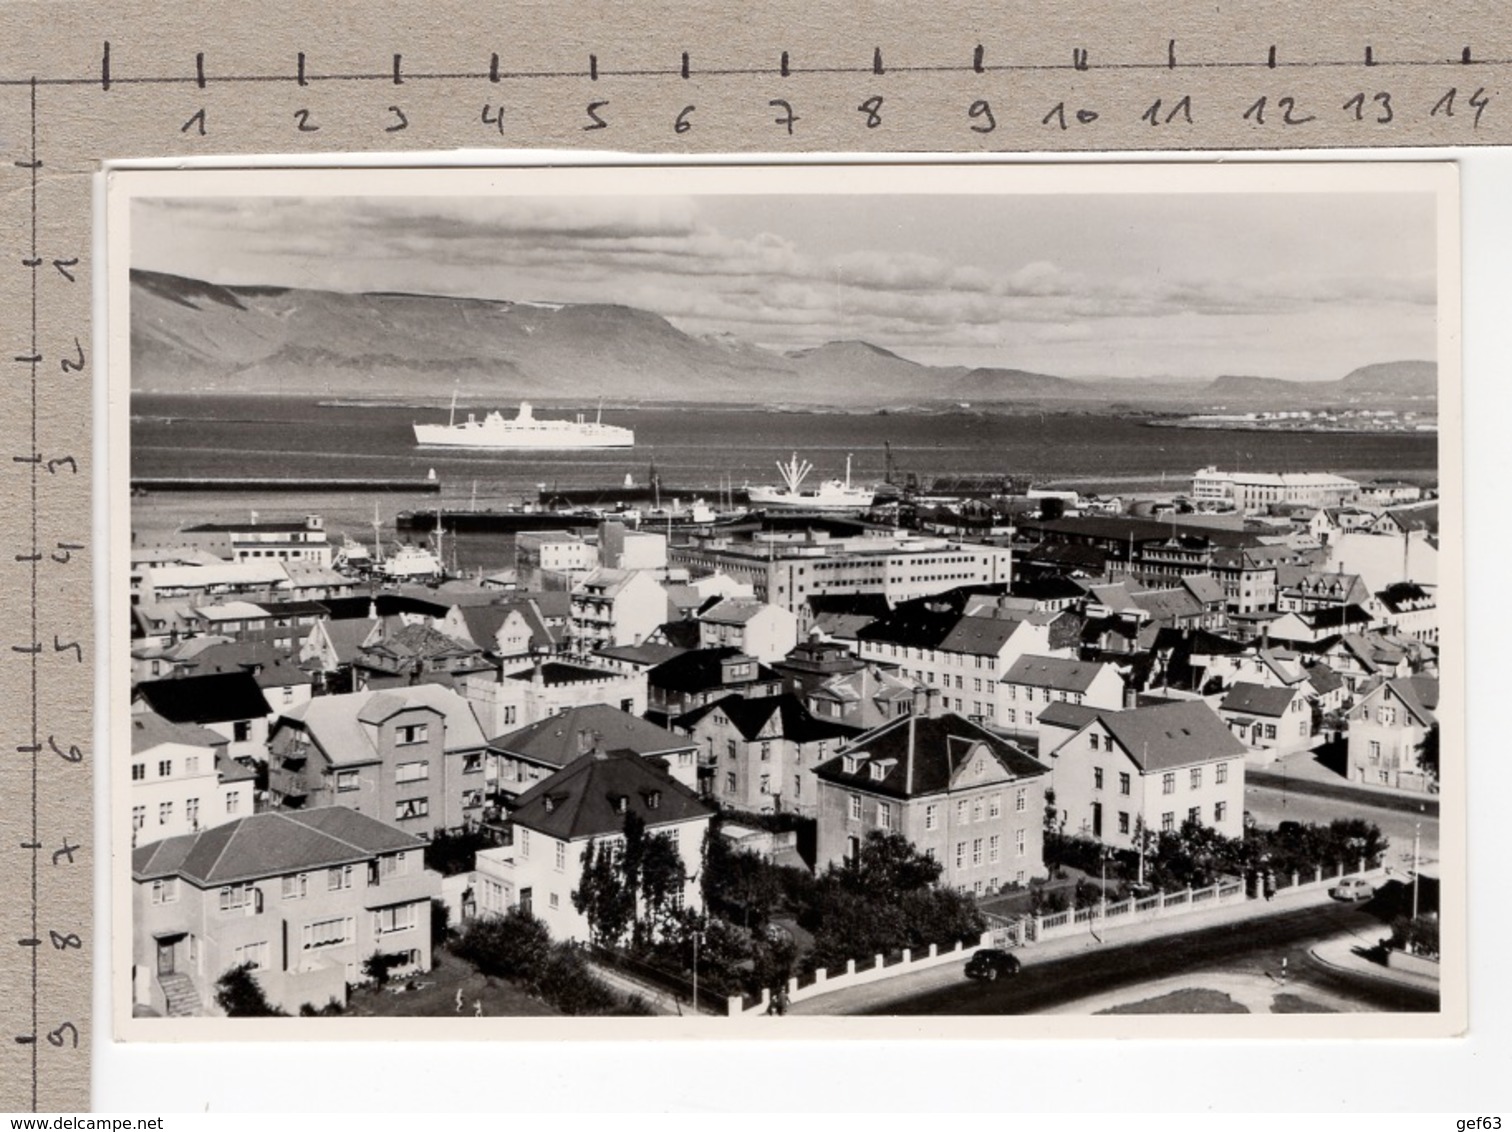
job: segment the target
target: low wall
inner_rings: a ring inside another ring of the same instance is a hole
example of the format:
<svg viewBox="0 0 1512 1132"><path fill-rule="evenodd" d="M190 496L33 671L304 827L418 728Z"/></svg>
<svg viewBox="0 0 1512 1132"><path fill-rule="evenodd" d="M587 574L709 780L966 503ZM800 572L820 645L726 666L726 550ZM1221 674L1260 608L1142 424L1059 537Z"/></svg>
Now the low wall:
<svg viewBox="0 0 1512 1132"><path fill-rule="evenodd" d="M1387 949L1387 968L1436 979L1440 978L1440 964L1438 960L1396 949Z"/></svg>
<svg viewBox="0 0 1512 1132"><path fill-rule="evenodd" d="M848 960L845 972L830 977L824 969L815 971L810 982L806 983L795 977L788 980L786 992L789 1005L841 989L868 984L904 974L960 961L991 943L991 933L985 933L973 943L958 943L954 948L941 951L934 944L916 957L906 948L898 961L888 964L884 955L873 955L871 964L859 969L855 960ZM764 989L755 1003L748 1006L741 996L730 996L727 1001L727 1012L730 1017L766 1013L770 1006L770 989Z"/></svg>

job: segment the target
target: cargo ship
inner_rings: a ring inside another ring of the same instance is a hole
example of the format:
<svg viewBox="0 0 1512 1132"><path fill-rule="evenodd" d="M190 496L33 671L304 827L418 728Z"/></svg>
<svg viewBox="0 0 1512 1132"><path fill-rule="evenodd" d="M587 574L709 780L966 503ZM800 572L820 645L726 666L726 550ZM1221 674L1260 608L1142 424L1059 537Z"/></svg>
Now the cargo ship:
<svg viewBox="0 0 1512 1132"><path fill-rule="evenodd" d="M853 485L851 481L851 459L847 456L845 480L833 479L807 490L802 486L814 466L807 460L800 461L795 452L789 462L776 464L783 483L782 487L751 487L747 489L749 501L753 508L783 509L800 509L820 511L863 511L872 507L876 498L875 489Z"/></svg>

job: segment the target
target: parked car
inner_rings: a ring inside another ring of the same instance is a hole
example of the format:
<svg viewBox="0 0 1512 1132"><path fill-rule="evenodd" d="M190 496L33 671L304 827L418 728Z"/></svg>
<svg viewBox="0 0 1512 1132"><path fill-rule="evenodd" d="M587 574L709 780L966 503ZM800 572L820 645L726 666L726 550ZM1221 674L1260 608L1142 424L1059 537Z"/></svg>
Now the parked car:
<svg viewBox="0 0 1512 1132"><path fill-rule="evenodd" d="M991 982L1002 976L1012 976L1020 973L1021 965L1017 957L1004 950L993 948L986 948L975 953L966 965L965 973L968 978Z"/></svg>
<svg viewBox="0 0 1512 1132"><path fill-rule="evenodd" d="M1362 878L1346 878L1341 880L1329 890L1329 895L1335 899L1354 902L1367 900L1373 897L1375 893L1374 885L1369 881Z"/></svg>

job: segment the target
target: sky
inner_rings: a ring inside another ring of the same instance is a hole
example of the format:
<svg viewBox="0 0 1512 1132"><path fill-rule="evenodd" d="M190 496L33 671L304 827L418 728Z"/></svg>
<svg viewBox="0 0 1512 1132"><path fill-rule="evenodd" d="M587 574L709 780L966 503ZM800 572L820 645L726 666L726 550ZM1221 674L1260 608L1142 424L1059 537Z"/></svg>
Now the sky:
<svg viewBox="0 0 1512 1132"><path fill-rule="evenodd" d="M1048 195L646 195L439 197L137 197L132 210L132 265L228 285L281 285L348 291L402 291L554 303L617 303L653 311L690 335L729 335L780 352L857 338L927 364L1011 367L1071 377L1207 379L1224 373L1332 381L1364 363L1436 357L1435 202L1428 193L1076 194Z"/></svg>

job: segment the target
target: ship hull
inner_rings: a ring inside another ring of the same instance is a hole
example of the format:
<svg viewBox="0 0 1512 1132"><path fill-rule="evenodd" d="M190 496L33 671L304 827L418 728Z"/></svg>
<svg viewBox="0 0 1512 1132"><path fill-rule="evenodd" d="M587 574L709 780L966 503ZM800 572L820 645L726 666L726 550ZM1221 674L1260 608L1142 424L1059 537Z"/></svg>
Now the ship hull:
<svg viewBox="0 0 1512 1132"><path fill-rule="evenodd" d="M624 449L635 447L633 430L610 426L590 426L580 429L570 425L560 430L543 428L521 429L415 424L413 428L418 446L494 450L545 450L564 451L594 449Z"/></svg>
<svg viewBox="0 0 1512 1132"><path fill-rule="evenodd" d="M874 506L874 495L870 493L830 493L796 494L780 491L751 488L748 493L751 507L773 509L836 511L864 511Z"/></svg>

